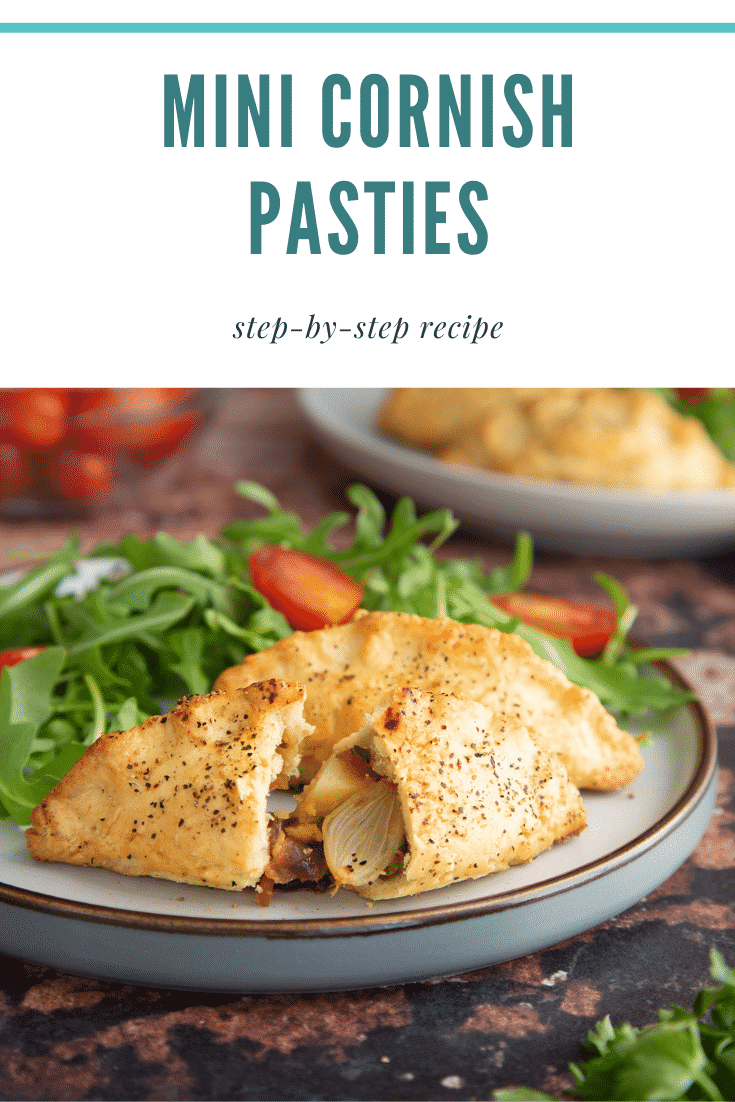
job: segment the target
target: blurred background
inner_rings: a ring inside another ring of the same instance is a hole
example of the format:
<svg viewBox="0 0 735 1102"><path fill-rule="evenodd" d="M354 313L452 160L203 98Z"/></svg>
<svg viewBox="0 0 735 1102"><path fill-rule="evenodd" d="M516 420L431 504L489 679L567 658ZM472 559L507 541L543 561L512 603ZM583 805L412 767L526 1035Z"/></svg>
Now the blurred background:
<svg viewBox="0 0 735 1102"><path fill-rule="evenodd" d="M260 515L263 509L234 492L235 481L245 479L261 482L310 529L328 513L346 509L345 488L370 477L339 461L319 440L297 391L289 388L178 389L138 388L131 390L1 391L0 488L0 569L17 569L24 561L56 551L72 527L79 535L82 552L133 531L145 538L162 529L185 541L202 532L211 537L235 517ZM729 698L722 714L730 715L735 693L733 675L735 648L735 557L732 540L718 553L659 556L574 553L574 549L550 551L536 544L531 585L539 590L599 602L602 593L591 578L596 569L611 574L626 586L639 611L635 633L656 644L706 647L711 677ZM513 542L487 526L481 531L464 523L442 550L443 555L477 556L488 570L509 563ZM98 479L84 482L78 452L95 457L91 469ZM9 481L8 455L24 473L22 483ZM388 511L398 498L373 484ZM60 402L37 405L34 395L61 395ZM349 538L348 529L334 533L336 545ZM52 471L67 475L54 486ZM694 656L681 663L690 674Z"/></svg>
<svg viewBox="0 0 735 1102"><path fill-rule="evenodd" d="M322 517L325 506L343 508L342 489L350 477L326 463L300 412L295 391L287 389L244 389L136 388L132 390L21 389L0 391L0 566L18 566L17 555L42 555L57 547L71 526L79 533L83 551L133 530L143 536L163 528L181 539L193 538L199 531L214 533L234 515L257 511L235 495L232 484L240 477L262 481L289 507L297 506L308 524Z"/></svg>

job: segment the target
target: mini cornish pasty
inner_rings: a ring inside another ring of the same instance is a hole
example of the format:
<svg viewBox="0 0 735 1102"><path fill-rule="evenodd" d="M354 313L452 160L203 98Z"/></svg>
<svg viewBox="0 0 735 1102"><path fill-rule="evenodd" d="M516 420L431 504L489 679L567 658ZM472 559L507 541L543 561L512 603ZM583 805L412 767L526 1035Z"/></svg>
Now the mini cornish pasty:
<svg viewBox="0 0 735 1102"><path fill-rule="evenodd" d="M451 445L485 416L505 407L543 395L546 388L398 388L390 392L378 415L378 426L387 434L422 448L434 449Z"/></svg>
<svg viewBox="0 0 735 1102"><path fill-rule="evenodd" d="M474 879L530 860L557 841L579 833L587 823L581 797L558 757L541 749L515 717L497 715L483 705L447 694L436 695L411 688L398 688L376 709L362 729L338 742L331 755L299 798L297 814L282 824L282 835L306 838L311 827L312 845L321 843L327 868L337 885L352 889L368 899L386 899L415 894L467 879ZM279 878L277 858L264 875Z"/></svg>
<svg viewBox="0 0 735 1102"><path fill-rule="evenodd" d="M186 698L169 715L153 717L134 729L100 737L34 811L26 839L33 857L232 890L256 887L260 904L268 905L275 884L314 882L350 888L370 899L393 898L484 875L530 859L559 840L583 830L586 819L580 796L557 757L541 750L515 718L497 716L481 704L407 688L395 690L360 730L342 741L299 798L294 815L267 811L269 789L286 784L298 765L300 744L313 729L303 721L304 689L298 685L272 680L231 691Z"/></svg>
<svg viewBox="0 0 735 1102"><path fill-rule="evenodd" d="M544 750L559 755L573 783L582 788L611 791L630 783L643 769L643 759L634 737L620 729L592 691L570 682L550 661L539 658L521 637L477 625L466 625L447 618L430 619L394 612L359 612L346 624L308 632L297 632L220 674L215 688L229 689L268 677L281 677L305 685L307 696L304 717L316 728L302 749L301 779L310 779L336 742L357 730L390 689L407 685L435 693L452 693L519 720Z"/></svg>
<svg viewBox="0 0 735 1102"><path fill-rule="evenodd" d="M26 840L34 859L105 868L129 875L147 875L181 882L235 890L256 885L270 859L270 833L266 802L270 787L285 787L298 768L300 743L313 730L303 719L304 689L297 685L271 680L245 688L184 698L169 715L152 717L132 730L100 736L33 812Z"/></svg>
<svg viewBox="0 0 735 1102"><path fill-rule="evenodd" d="M643 388L473 388L416 389L404 388L392 392L378 416L378 426L385 432L416 447L427 449L448 463L526 477L605 487L640 489L644 491L705 490L735 486L735 465L724 457L699 419L678 413L656 391Z"/></svg>
<svg viewBox="0 0 735 1102"><path fill-rule="evenodd" d="M604 487L631 488L644 491L707 490L735 486L735 464L729 463L710 438L701 420L678 413L656 392L642 389L549 390L542 395L494 409L470 427L464 436L439 452L439 457L447 462L485 468L514 475Z"/></svg>

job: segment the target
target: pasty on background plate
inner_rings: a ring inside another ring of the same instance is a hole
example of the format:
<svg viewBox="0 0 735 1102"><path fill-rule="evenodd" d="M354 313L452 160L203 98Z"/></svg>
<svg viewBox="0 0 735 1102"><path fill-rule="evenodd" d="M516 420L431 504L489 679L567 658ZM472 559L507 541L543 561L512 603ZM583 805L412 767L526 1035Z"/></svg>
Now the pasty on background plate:
<svg viewBox="0 0 735 1102"><path fill-rule="evenodd" d="M257 884L269 860L270 835L265 801L272 785L285 786L298 768L300 743L312 729L303 720L304 690L298 685L272 680L231 691L184 698L169 715L152 717L132 730L100 736L34 811L25 837L32 856L39 860L99 867L130 875L144 875L182 882L236 890Z"/></svg>
<svg viewBox="0 0 735 1102"><path fill-rule="evenodd" d="M390 689L406 685L436 693L452 693L518 719L544 750L559 755L573 783L582 788L613 790L628 784L643 770L643 759L634 737L620 729L592 691L572 683L549 661L539 658L522 638L478 625L466 625L447 618L431 619L389 611L367 612L360 610L349 623L308 632L297 632L220 674L215 688L230 689L270 677L279 677L305 685L307 696L304 715L315 729L302 748L302 779L310 779L338 741L360 729L366 719Z"/></svg>
<svg viewBox="0 0 735 1102"><path fill-rule="evenodd" d="M515 717L497 715L484 705L452 696L402 688L393 691L358 732L338 742L332 755L300 797L297 818L312 818L321 825L326 862L336 883L371 899L387 899L416 894L462 880L473 879L531 860L555 842L579 833L587 823L579 791L570 781L559 758L542 750Z"/></svg>
<svg viewBox="0 0 735 1102"><path fill-rule="evenodd" d="M447 446L483 416L512 402L520 401L543 394L544 388L399 388L391 391L378 415L379 426L388 434L422 448L434 449Z"/></svg>
<svg viewBox="0 0 735 1102"><path fill-rule="evenodd" d="M399 388L391 392L378 415L378 426L389 435L414 446L434 452L439 459L449 463L534 478L590 485L655 491L716 489L735 486L735 464L726 461L699 419L679 414L656 391L640 388Z"/></svg>
<svg viewBox="0 0 735 1102"><path fill-rule="evenodd" d="M550 390L542 394L499 405L467 423L466 431L437 453L443 461L523 476L597 486L638 489L648 491L715 489L735 485L735 465L726 460L697 418L680 415L656 392L642 389Z"/></svg>

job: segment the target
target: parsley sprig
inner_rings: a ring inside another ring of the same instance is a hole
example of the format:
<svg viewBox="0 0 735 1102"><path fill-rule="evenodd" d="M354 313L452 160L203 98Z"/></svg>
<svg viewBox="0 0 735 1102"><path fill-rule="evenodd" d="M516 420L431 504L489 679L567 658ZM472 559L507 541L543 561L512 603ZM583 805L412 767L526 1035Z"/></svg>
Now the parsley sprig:
<svg viewBox="0 0 735 1102"><path fill-rule="evenodd" d="M716 949L710 951L710 972L719 987L701 989L690 1012L677 1005L659 1010L659 1020L639 1028L626 1023L616 1029L608 1016L597 1023L582 1043L597 1055L569 1066L577 1085L567 1096L589 1102L615 1102L659 1100L709 1100L717 1102L735 1098L735 972ZM554 1096L526 1088L498 1088L493 1094L494 1102L553 1102Z"/></svg>

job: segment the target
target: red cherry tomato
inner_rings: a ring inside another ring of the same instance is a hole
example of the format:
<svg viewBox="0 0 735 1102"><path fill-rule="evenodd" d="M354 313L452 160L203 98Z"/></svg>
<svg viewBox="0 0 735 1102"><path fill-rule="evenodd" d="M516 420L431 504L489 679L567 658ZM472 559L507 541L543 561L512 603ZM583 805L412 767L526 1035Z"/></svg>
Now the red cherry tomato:
<svg viewBox="0 0 735 1102"><path fill-rule="evenodd" d="M147 412L156 411L184 401L192 394L192 388L103 388L74 391L74 404L76 412L81 413L92 411L106 411Z"/></svg>
<svg viewBox="0 0 735 1102"><path fill-rule="evenodd" d="M687 399L691 398L696 399L706 397L710 392L710 388L674 388L677 395L682 398Z"/></svg>
<svg viewBox="0 0 735 1102"><path fill-rule="evenodd" d="M13 648L0 651L0 669L6 666L14 666L27 659L36 656L47 648L43 646L30 646L22 648Z"/></svg>
<svg viewBox="0 0 735 1102"><path fill-rule="evenodd" d="M69 399L65 389L8 389L0 393L0 415L7 438L18 446L35 451L47 451L58 445L67 433L67 417L69 410Z"/></svg>
<svg viewBox="0 0 735 1102"><path fill-rule="evenodd" d="M613 611L576 600L559 598L527 592L492 595L491 602L509 614L519 619L524 623L542 630L554 636L568 639L579 656L590 656L602 650L615 631L616 617Z"/></svg>
<svg viewBox="0 0 735 1102"><path fill-rule="evenodd" d="M268 601L272 607L284 615L291 627L307 631L347 622L361 604L363 589L357 582L333 564L306 553L273 545L264 545L250 556L249 564L254 586Z"/></svg>
<svg viewBox="0 0 735 1102"><path fill-rule="evenodd" d="M31 471L28 456L17 445L6 442L0 442L0 499L19 496L29 489L31 481Z"/></svg>
<svg viewBox="0 0 735 1102"><path fill-rule="evenodd" d="M99 496L111 488L115 481L116 473L114 464L107 455L80 451L75 449L65 449L53 457L49 466L49 477L52 484L62 495L76 501L82 501Z"/></svg>
<svg viewBox="0 0 735 1102"><path fill-rule="evenodd" d="M76 393L75 441L82 447L97 451L117 451L126 453L143 465L151 464L169 454L201 424L201 413L196 409L173 408L186 401L192 394L191 388L135 388L127 390L112 388Z"/></svg>

